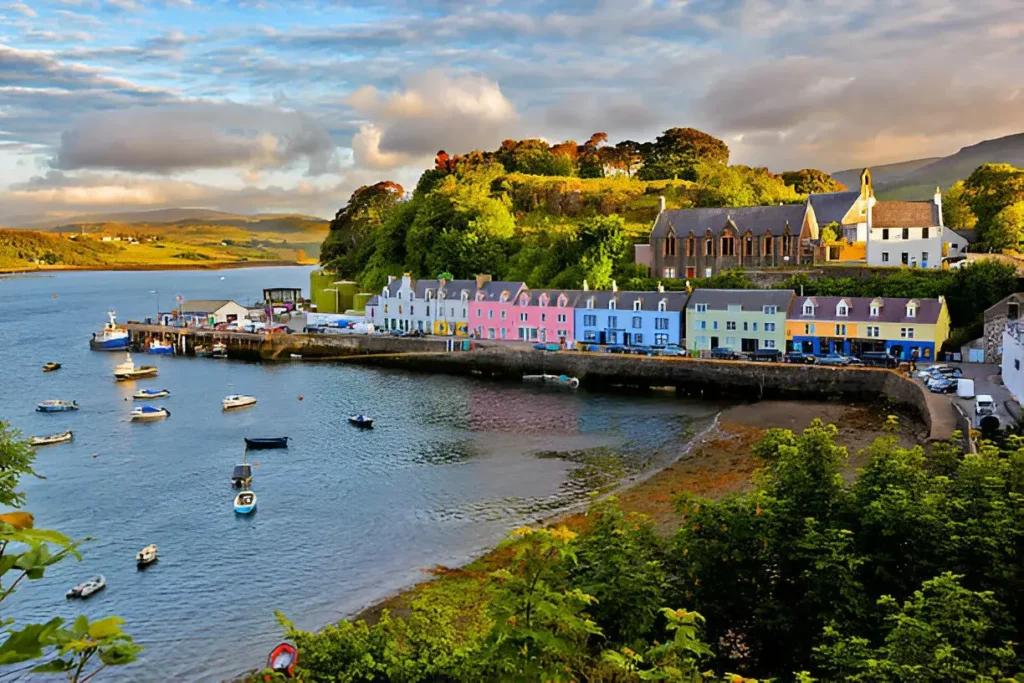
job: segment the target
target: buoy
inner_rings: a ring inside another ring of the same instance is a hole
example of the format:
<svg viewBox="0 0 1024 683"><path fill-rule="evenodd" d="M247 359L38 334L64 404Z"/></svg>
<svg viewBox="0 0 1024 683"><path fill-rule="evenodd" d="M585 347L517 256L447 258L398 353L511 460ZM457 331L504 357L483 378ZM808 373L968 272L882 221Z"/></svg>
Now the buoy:
<svg viewBox="0 0 1024 683"><path fill-rule="evenodd" d="M258 468L259 466L259 462L254 462L253 465L254 468Z"/></svg>
<svg viewBox="0 0 1024 683"><path fill-rule="evenodd" d="M303 396L301 395L299 395L298 398L299 401L303 401Z"/></svg>
<svg viewBox="0 0 1024 683"><path fill-rule="evenodd" d="M52 299L56 299L58 298L58 294L57 293L53 293L52 295Z"/></svg>

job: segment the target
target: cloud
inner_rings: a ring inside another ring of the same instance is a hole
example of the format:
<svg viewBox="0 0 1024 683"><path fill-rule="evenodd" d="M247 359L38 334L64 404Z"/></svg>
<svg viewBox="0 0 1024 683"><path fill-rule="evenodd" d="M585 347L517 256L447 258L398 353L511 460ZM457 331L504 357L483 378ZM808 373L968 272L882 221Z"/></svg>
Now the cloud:
<svg viewBox="0 0 1024 683"><path fill-rule="evenodd" d="M106 5L111 8L117 11L133 12L141 9L141 5L135 0L106 0Z"/></svg>
<svg viewBox="0 0 1024 683"><path fill-rule="evenodd" d="M0 5L0 9L7 10L20 14L25 17L29 18L33 18L37 17L37 12L23 2L17 1L19 2L12 2Z"/></svg>
<svg viewBox="0 0 1024 683"><path fill-rule="evenodd" d="M353 138L352 145L357 163L376 168L394 168L419 157L432 157L440 148L456 154L476 148L494 147L516 122L518 117L515 107L502 93L498 85L482 76L470 75L449 75L436 70L408 78L404 89L383 94L371 86L361 88L348 97L348 104L370 121Z"/></svg>

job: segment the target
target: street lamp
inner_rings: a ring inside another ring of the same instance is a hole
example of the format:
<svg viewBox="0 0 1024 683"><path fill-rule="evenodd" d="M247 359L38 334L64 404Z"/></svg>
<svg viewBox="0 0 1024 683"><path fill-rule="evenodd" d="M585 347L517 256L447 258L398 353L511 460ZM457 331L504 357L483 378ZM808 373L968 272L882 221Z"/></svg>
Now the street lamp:
<svg viewBox="0 0 1024 683"><path fill-rule="evenodd" d="M159 290L150 290L150 293L156 295L156 315L159 324L160 317L159 304Z"/></svg>

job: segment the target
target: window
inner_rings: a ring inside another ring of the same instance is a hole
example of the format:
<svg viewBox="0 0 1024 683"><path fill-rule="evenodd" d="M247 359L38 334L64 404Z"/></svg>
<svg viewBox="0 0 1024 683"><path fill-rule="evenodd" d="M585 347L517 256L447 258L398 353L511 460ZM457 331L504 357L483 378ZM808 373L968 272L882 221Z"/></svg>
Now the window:
<svg viewBox="0 0 1024 683"><path fill-rule="evenodd" d="M846 329L847 329L845 324L835 324L835 336L846 336Z"/></svg>
<svg viewBox="0 0 1024 683"><path fill-rule="evenodd" d="M773 305L765 305L762 309L763 313L769 315L773 315L777 314L777 306Z"/></svg>
<svg viewBox="0 0 1024 683"><path fill-rule="evenodd" d="M655 334L654 340L656 345L664 345L668 344L668 340L669 338L667 334Z"/></svg>
<svg viewBox="0 0 1024 683"><path fill-rule="evenodd" d="M633 302L633 310L636 311L640 311L642 307L642 301L638 299Z"/></svg>
<svg viewBox="0 0 1024 683"><path fill-rule="evenodd" d="M454 318L455 316L455 310L453 306L451 309L450 307L450 317Z"/></svg>
<svg viewBox="0 0 1024 683"><path fill-rule="evenodd" d="M880 338L880 328L876 326L866 326L866 336L870 338Z"/></svg>
<svg viewBox="0 0 1024 683"><path fill-rule="evenodd" d="M845 302L840 302L837 306L837 317L848 317L848 308Z"/></svg>
<svg viewBox="0 0 1024 683"><path fill-rule="evenodd" d="M661 330L665 330L669 329L669 318L655 318L655 329Z"/></svg>
<svg viewBox="0 0 1024 683"><path fill-rule="evenodd" d="M500 333L501 340L502 339L506 339L507 331L505 328L501 328Z"/></svg>
<svg viewBox="0 0 1024 683"><path fill-rule="evenodd" d="M802 313L804 315L814 315L814 304L810 303L804 303Z"/></svg>
<svg viewBox="0 0 1024 683"><path fill-rule="evenodd" d="M546 322L546 313L541 313L540 317L540 321L542 322Z"/></svg>
<svg viewBox="0 0 1024 683"><path fill-rule="evenodd" d="M753 256L753 239L749 236L747 236L744 241L744 255L749 256Z"/></svg>
<svg viewBox="0 0 1024 683"><path fill-rule="evenodd" d="M665 243L664 254L667 256L676 256L676 239L673 235L666 238Z"/></svg>
<svg viewBox="0 0 1024 683"><path fill-rule="evenodd" d="M811 335L815 334L815 324L805 324L804 329L804 335Z"/></svg>
<svg viewBox="0 0 1024 683"><path fill-rule="evenodd" d="M495 332L494 328L488 328L488 338L492 340L495 339Z"/></svg>
<svg viewBox="0 0 1024 683"><path fill-rule="evenodd" d="M398 293L398 298L401 299L402 299L402 293L400 290Z"/></svg>
<svg viewBox="0 0 1024 683"><path fill-rule="evenodd" d="M695 312L700 313L707 313L707 303L699 303L695 305Z"/></svg>
<svg viewBox="0 0 1024 683"><path fill-rule="evenodd" d="M904 327L900 329L900 334L901 338L908 339L914 339L914 328L910 327Z"/></svg>
<svg viewBox="0 0 1024 683"><path fill-rule="evenodd" d="M725 339L725 347L731 349L736 346L736 338L727 336Z"/></svg>
<svg viewBox="0 0 1024 683"><path fill-rule="evenodd" d="M643 335L639 333L635 333L633 337L633 340L635 344L642 344L643 342Z"/></svg>
<svg viewBox="0 0 1024 683"><path fill-rule="evenodd" d="M429 317L431 313L430 312L430 308L428 305L426 308L425 314Z"/></svg>
<svg viewBox="0 0 1024 683"><path fill-rule="evenodd" d="M889 229L883 229L882 232L882 240L889 240L890 238Z"/></svg>
<svg viewBox="0 0 1024 683"><path fill-rule="evenodd" d="M757 323L756 321L752 323L752 328L754 332L758 331L758 321Z"/></svg>
<svg viewBox="0 0 1024 683"><path fill-rule="evenodd" d="M1015 370L1020 370L1020 361L1019 359L1015 359L1014 362Z"/></svg>
<svg viewBox="0 0 1024 683"><path fill-rule="evenodd" d="M766 322L764 325L764 332L775 332L776 328L776 324L772 322ZM755 329L756 332L756 326Z"/></svg>
<svg viewBox="0 0 1024 683"><path fill-rule="evenodd" d="M672 267L665 267L664 270L664 278L676 278L676 269Z"/></svg>
<svg viewBox="0 0 1024 683"><path fill-rule="evenodd" d="M483 311L478 309L477 312L477 317L482 317L483 315Z"/></svg>
<svg viewBox="0 0 1024 683"><path fill-rule="evenodd" d="M686 255L689 257L693 257L695 254L695 238L691 236L687 240L687 244Z"/></svg>
<svg viewBox="0 0 1024 683"><path fill-rule="evenodd" d="M584 315L584 326L596 326L596 315Z"/></svg>
<svg viewBox="0 0 1024 683"><path fill-rule="evenodd" d="M791 251L792 243L792 236L788 235L784 235L782 238L782 248L783 254L787 254Z"/></svg>
<svg viewBox="0 0 1024 683"><path fill-rule="evenodd" d="M388 304L384 304L383 308L383 312L386 314L388 311Z"/></svg>
<svg viewBox="0 0 1024 683"><path fill-rule="evenodd" d="M1016 320L1019 316L1019 304L1011 302L1007 304L1007 318L1011 320Z"/></svg>
<svg viewBox="0 0 1024 683"><path fill-rule="evenodd" d="M585 341L596 341L597 337L596 332L587 330L589 331L585 331L584 336Z"/></svg>
<svg viewBox="0 0 1024 683"><path fill-rule="evenodd" d="M889 253L887 252L882 252L882 262L885 263L889 261Z"/></svg>
<svg viewBox="0 0 1024 683"><path fill-rule="evenodd" d="M914 318L916 314L916 306L908 305L906 308L906 317L910 318Z"/></svg>
<svg viewBox="0 0 1024 683"><path fill-rule="evenodd" d="M922 252L922 266L925 266L929 260L929 256L928 252Z"/></svg>
<svg viewBox="0 0 1024 683"><path fill-rule="evenodd" d="M697 322L696 320L695 328L701 330L706 330L707 328L707 321L705 320L698 320Z"/></svg>
<svg viewBox="0 0 1024 683"><path fill-rule="evenodd" d="M909 260L907 252L902 252L901 255L901 261L903 265L908 265Z"/></svg>
<svg viewBox="0 0 1024 683"><path fill-rule="evenodd" d="M594 299L595 298L591 297L587 300L587 306L585 306L589 309L593 309L594 307Z"/></svg>
<svg viewBox="0 0 1024 683"><path fill-rule="evenodd" d="M903 228L902 231L902 239L906 240L910 238L909 231L910 233L909 228Z"/></svg>
<svg viewBox="0 0 1024 683"><path fill-rule="evenodd" d="M767 349L776 349L776 344L775 340L771 339L764 339L762 348Z"/></svg>
<svg viewBox="0 0 1024 683"><path fill-rule="evenodd" d="M748 331L748 322L744 321L743 324L743 329L744 331Z"/></svg>
<svg viewBox="0 0 1024 683"><path fill-rule="evenodd" d="M567 321L567 315L565 314L558 314L557 317L557 322L560 323L566 323Z"/></svg>
<svg viewBox="0 0 1024 683"><path fill-rule="evenodd" d="M733 331L737 329L736 326L736 322L734 321L727 321L726 324L726 328L727 330L731 330Z"/></svg>
<svg viewBox="0 0 1024 683"><path fill-rule="evenodd" d="M614 310L617 308L617 304L615 300L611 299L609 302L608 307L609 310Z"/></svg>
<svg viewBox="0 0 1024 683"><path fill-rule="evenodd" d="M712 240L711 238L705 238L705 256L711 256L713 251Z"/></svg>
<svg viewBox="0 0 1024 683"><path fill-rule="evenodd" d="M879 307L877 306L871 306L870 311L871 318L872 317L877 317L879 314Z"/></svg>
<svg viewBox="0 0 1024 683"><path fill-rule="evenodd" d="M764 254L773 254L774 249L773 238L771 235L767 235L764 240Z"/></svg>
<svg viewBox="0 0 1024 683"><path fill-rule="evenodd" d="M705 270L705 277L711 277L713 273L712 274L713 269L710 267L706 267Z"/></svg>
<svg viewBox="0 0 1024 683"><path fill-rule="evenodd" d="M699 336L695 338L695 347L702 348L707 347L708 343L708 338L705 336Z"/></svg>
<svg viewBox="0 0 1024 683"><path fill-rule="evenodd" d="M928 239L930 234L930 228L926 227L922 229L922 239Z"/></svg>
<svg viewBox="0 0 1024 683"><path fill-rule="evenodd" d="M714 330L718 330L719 328L719 324L717 320L712 322L712 329Z"/></svg>
<svg viewBox="0 0 1024 683"><path fill-rule="evenodd" d="M501 320L505 320L507 318L506 311L502 310L500 313L500 316Z"/></svg>
<svg viewBox="0 0 1024 683"><path fill-rule="evenodd" d="M667 307L667 303L665 300L661 300L658 304L658 312L662 312L666 311Z"/></svg>
<svg viewBox="0 0 1024 683"><path fill-rule="evenodd" d="M638 316L634 316L632 319L632 327L635 329L642 329L642 317Z"/></svg>
<svg viewBox="0 0 1024 683"><path fill-rule="evenodd" d="M735 256L735 241L733 237L723 237L721 240L721 255L726 256Z"/></svg>
<svg viewBox="0 0 1024 683"><path fill-rule="evenodd" d="M617 328L617 316L609 316L608 319L608 327L611 328Z"/></svg>

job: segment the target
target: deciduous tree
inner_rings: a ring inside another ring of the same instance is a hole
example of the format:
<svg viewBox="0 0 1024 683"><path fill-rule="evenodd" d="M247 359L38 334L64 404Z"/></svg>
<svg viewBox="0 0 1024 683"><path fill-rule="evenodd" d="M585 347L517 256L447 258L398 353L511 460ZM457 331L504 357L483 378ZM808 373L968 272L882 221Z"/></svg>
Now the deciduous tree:
<svg viewBox="0 0 1024 683"><path fill-rule="evenodd" d="M723 141L699 130L691 128L672 128L667 130L652 143L649 151L645 153L644 164L639 175L640 179L651 180L677 178L684 180L696 181L698 177L698 168L699 164L718 165L727 165L729 158L730 150Z"/></svg>
<svg viewBox="0 0 1024 683"><path fill-rule="evenodd" d="M848 188L837 181L829 174L821 170L810 168L806 168L798 171L782 172L781 177L785 184L793 187L796 192L803 195L814 193L827 193L843 191Z"/></svg>

